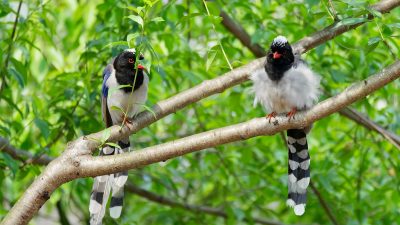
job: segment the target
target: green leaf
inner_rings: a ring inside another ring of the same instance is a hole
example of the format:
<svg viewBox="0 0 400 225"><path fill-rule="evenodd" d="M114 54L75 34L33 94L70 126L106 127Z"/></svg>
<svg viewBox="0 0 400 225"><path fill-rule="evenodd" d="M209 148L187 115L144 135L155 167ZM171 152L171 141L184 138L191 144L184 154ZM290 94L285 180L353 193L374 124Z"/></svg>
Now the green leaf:
<svg viewBox="0 0 400 225"><path fill-rule="evenodd" d="M152 7L153 7L153 5L157 3L159 0L144 0L144 3L149 6Z"/></svg>
<svg viewBox="0 0 400 225"><path fill-rule="evenodd" d="M12 10L9 5L7 1L2 1L4 2L0 2L0 18L5 16L9 14L11 11L12 13Z"/></svg>
<svg viewBox="0 0 400 225"><path fill-rule="evenodd" d="M367 12L370 12L373 16L378 18L382 18L382 13L370 7L365 8L369 11Z"/></svg>
<svg viewBox="0 0 400 225"><path fill-rule="evenodd" d="M144 23L143 19L139 16L133 15L128 16L126 17L133 21L137 23L143 27Z"/></svg>
<svg viewBox="0 0 400 225"><path fill-rule="evenodd" d="M118 144L110 142L106 142L105 145L107 145L120 149L122 149Z"/></svg>
<svg viewBox="0 0 400 225"><path fill-rule="evenodd" d="M368 54L374 50L379 44L380 42L379 41L371 44L368 44L367 48L365 49L366 53L367 54Z"/></svg>
<svg viewBox="0 0 400 225"><path fill-rule="evenodd" d="M131 33L133 34L128 34L127 37L127 43L129 43L130 44L132 40L134 40L141 34L137 33Z"/></svg>
<svg viewBox="0 0 400 225"><path fill-rule="evenodd" d="M213 50L211 51L209 51L208 54L206 62L206 71L208 71L211 65L214 60L216 55L217 55L217 51Z"/></svg>
<svg viewBox="0 0 400 225"><path fill-rule="evenodd" d="M400 23L393 23L391 24L387 24L387 26L394 28L399 28L400 30Z"/></svg>
<svg viewBox="0 0 400 225"><path fill-rule="evenodd" d="M10 130L6 127L0 125L0 132L3 136L7 136L11 135L11 134Z"/></svg>
<svg viewBox="0 0 400 225"><path fill-rule="evenodd" d="M25 117L24 116L22 112L19 108L11 99L4 95L0 97L3 99L11 106L15 109L17 110L21 117Z"/></svg>
<svg viewBox="0 0 400 225"><path fill-rule="evenodd" d="M156 17L152 19L151 18L151 22L156 22L156 23L160 22L164 22L165 20L161 17Z"/></svg>
<svg viewBox="0 0 400 225"><path fill-rule="evenodd" d="M108 128L104 130L102 136L101 142L104 143L107 141L111 134L111 130L112 129Z"/></svg>
<svg viewBox="0 0 400 225"><path fill-rule="evenodd" d="M106 45L105 46L103 49L110 48L120 45L126 46L130 47L129 46L127 41L118 41L116 42L112 42Z"/></svg>
<svg viewBox="0 0 400 225"><path fill-rule="evenodd" d="M155 119L157 119L156 114L151 108L143 104L140 105L146 109L144 110L151 112L153 115Z"/></svg>
<svg viewBox="0 0 400 225"><path fill-rule="evenodd" d="M12 57L10 60L14 66L16 70L20 73L24 81L25 84L27 77L27 72L26 65L25 65L21 62Z"/></svg>
<svg viewBox="0 0 400 225"><path fill-rule="evenodd" d="M144 60L140 60L140 64L145 67L146 70L150 75L151 71L151 65L152 65L150 60L142 59Z"/></svg>
<svg viewBox="0 0 400 225"><path fill-rule="evenodd" d="M112 96L113 93L118 90L126 87L132 87L132 85L128 84L126 85L120 85L116 87L110 88L108 92L108 96Z"/></svg>
<svg viewBox="0 0 400 225"><path fill-rule="evenodd" d="M48 138L50 134L50 130L49 126L47 122L39 118L35 118L34 121L35 124L39 129L44 138L46 139Z"/></svg>
<svg viewBox="0 0 400 225"><path fill-rule="evenodd" d="M211 20L212 25L213 24L217 24L222 23L220 22L224 19L222 17L218 16L211 15L207 17Z"/></svg>
<svg viewBox="0 0 400 225"><path fill-rule="evenodd" d="M368 45L372 45L380 41L381 41L381 37L372 37L374 38L369 38L368 43Z"/></svg>
<svg viewBox="0 0 400 225"><path fill-rule="evenodd" d="M122 108L115 106L111 106L110 109L113 110L120 111L124 113L125 114L124 110Z"/></svg>
<svg viewBox="0 0 400 225"><path fill-rule="evenodd" d="M311 7L318 4L319 2L319 0L306 0L306 3Z"/></svg>
<svg viewBox="0 0 400 225"><path fill-rule="evenodd" d="M10 73L12 76L13 77L16 79L18 83L21 88L24 88L25 84L24 78L23 77L18 71L13 68L8 68L9 75Z"/></svg>
<svg viewBox="0 0 400 225"><path fill-rule="evenodd" d="M368 19L366 18L346 18L338 22L335 26L336 27L344 25L345 26L349 26L361 23L368 21Z"/></svg>
<svg viewBox="0 0 400 225"><path fill-rule="evenodd" d="M388 26L384 24L383 26L382 24L382 30L383 36L388 37L392 35L393 33L393 32L390 26Z"/></svg>
<svg viewBox="0 0 400 225"><path fill-rule="evenodd" d="M342 83L346 81L346 77L347 75L341 71L339 70L332 70L332 71L331 75L334 81L338 83Z"/></svg>
<svg viewBox="0 0 400 225"><path fill-rule="evenodd" d="M133 11L138 14L140 14L143 10L144 9L146 8L144 7L138 7L129 6L125 7L125 8L131 11Z"/></svg>
<svg viewBox="0 0 400 225"><path fill-rule="evenodd" d="M16 161L8 154L2 153L1 155L4 160L4 161L8 168L10 168L11 171L13 176L14 177L19 169L19 167Z"/></svg>

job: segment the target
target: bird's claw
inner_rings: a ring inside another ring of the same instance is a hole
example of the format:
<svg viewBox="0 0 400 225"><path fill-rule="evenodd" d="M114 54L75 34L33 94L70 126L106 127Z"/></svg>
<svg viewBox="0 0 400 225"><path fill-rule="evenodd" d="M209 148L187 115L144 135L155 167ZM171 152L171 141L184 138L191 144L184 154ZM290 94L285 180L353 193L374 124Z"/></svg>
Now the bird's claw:
<svg viewBox="0 0 400 225"><path fill-rule="evenodd" d="M128 127L131 131L133 128L133 123L131 119L125 116L123 116L122 119L123 123L122 121L122 125L121 128L124 126Z"/></svg>
<svg viewBox="0 0 400 225"><path fill-rule="evenodd" d="M295 108L292 109L292 110L288 112L286 116L288 117L289 121L293 118L294 120L295 118L295 114L297 113L297 109Z"/></svg>
<svg viewBox="0 0 400 225"><path fill-rule="evenodd" d="M271 119L276 117L277 113L275 112L273 112L267 115L266 116L267 120L268 118L269 123L271 123Z"/></svg>

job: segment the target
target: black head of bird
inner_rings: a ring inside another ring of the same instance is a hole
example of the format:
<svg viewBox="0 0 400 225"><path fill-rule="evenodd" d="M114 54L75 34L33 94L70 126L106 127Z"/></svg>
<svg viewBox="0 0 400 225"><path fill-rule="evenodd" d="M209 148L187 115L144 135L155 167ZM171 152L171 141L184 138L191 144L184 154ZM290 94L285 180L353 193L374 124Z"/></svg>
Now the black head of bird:
<svg viewBox="0 0 400 225"><path fill-rule="evenodd" d="M122 89L126 92L132 92L132 86L134 87L134 90L137 90L142 84L144 80L144 76L145 68L140 64L136 62L137 58L136 53L134 49L128 49L119 54L115 59L113 65L116 72L115 76L117 81L119 85L125 85ZM144 59L143 55L140 54L138 58L140 60ZM125 86L130 84L131 86Z"/></svg>
<svg viewBox="0 0 400 225"><path fill-rule="evenodd" d="M273 41L270 47L270 49L267 55L267 62L272 64L277 67L281 66L283 67L291 65L294 61L294 56L292 48L289 43L287 39L283 36L277 36Z"/></svg>
<svg viewBox="0 0 400 225"><path fill-rule="evenodd" d="M126 50L121 53L115 58L114 65L114 69L117 71L125 72L126 71L135 71L136 58L136 54L134 50L129 50ZM138 64L137 67L139 70L143 70L144 68L142 65ZM140 54L139 56L139 60L140 60L144 59L143 55Z"/></svg>

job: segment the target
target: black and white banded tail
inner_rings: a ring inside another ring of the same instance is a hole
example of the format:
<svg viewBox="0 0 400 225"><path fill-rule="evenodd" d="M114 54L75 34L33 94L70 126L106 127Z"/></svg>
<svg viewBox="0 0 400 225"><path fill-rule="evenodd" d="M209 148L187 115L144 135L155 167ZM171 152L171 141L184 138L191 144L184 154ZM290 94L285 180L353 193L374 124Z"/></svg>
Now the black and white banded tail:
<svg viewBox="0 0 400 225"><path fill-rule="evenodd" d="M121 214L122 210L124 193L124 186L128 178L128 173L129 172L125 171L114 174L106 175L95 177L91 195L89 208L90 214L90 225L101 225L104 216L107 203L111 191L111 199L109 209L111 218L119 218ZM118 145L122 148L120 149L108 146L102 149L100 153L101 156L105 156L117 154L121 154L129 150L130 144L129 139L118 142Z"/></svg>
<svg viewBox="0 0 400 225"><path fill-rule="evenodd" d="M289 161L288 162L288 196L287 205L294 208L295 215L303 215L305 211L305 207L307 198L307 188L310 182L310 158L309 154L307 141L306 136L306 132L302 129L291 129L287 131L287 140Z"/></svg>

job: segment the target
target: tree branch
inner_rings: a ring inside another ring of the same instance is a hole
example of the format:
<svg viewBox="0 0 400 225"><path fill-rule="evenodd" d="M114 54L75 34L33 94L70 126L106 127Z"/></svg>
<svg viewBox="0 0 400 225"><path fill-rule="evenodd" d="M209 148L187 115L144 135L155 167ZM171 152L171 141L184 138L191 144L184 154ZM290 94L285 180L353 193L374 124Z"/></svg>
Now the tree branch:
<svg viewBox="0 0 400 225"><path fill-rule="evenodd" d="M397 135L392 132L385 129L361 113L350 107L347 107L339 111L340 114L356 122L361 125L362 125L369 130L371 130L375 131L379 133L383 136L390 142L399 149L400 149L400 136Z"/></svg>
<svg viewBox="0 0 400 225"><path fill-rule="evenodd" d="M24 162L26 160L34 159L35 157L33 154L28 151L21 150L14 147L15 146L10 145L9 141L1 137L0 138L0 151L4 151L5 152L15 159L17 159ZM52 159L52 158L46 155L42 155L34 161L36 164L43 165L47 165Z"/></svg>
<svg viewBox="0 0 400 225"><path fill-rule="evenodd" d="M319 201L324 209L326 213L334 225L339 225L339 224L336 218L331 211L328 205L317 188L315 186L313 182L310 182L310 186L313 191L317 197Z"/></svg>
<svg viewBox="0 0 400 225"><path fill-rule="evenodd" d="M51 162L42 173L32 184L4 218L3 224L27 224L32 217L49 198L52 192L62 184L79 177L96 176L134 168L165 160L209 147L235 141L247 139L259 135L270 135L282 130L298 127L302 127L326 116L361 98L392 81L400 76L400 62L396 63L385 69L380 73L348 89L342 93L317 105L307 112L299 113L296 120L290 123L282 117L277 118L275 125L268 124L264 118L257 118L247 122L195 135L168 143L121 155L105 157L92 157L91 155L97 148L101 139L103 131L80 138L73 142L68 143L67 148L61 156ZM255 69L261 67L265 59L261 58L253 61L246 65L231 71L212 80L205 81L201 84L161 102L154 107L155 118L151 112L143 112L133 121L133 128L124 127L114 126L110 128L111 134L108 141L116 141L124 138L163 117L213 94L223 91L228 88L247 80L248 75ZM295 45L295 50L301 53L354 27L342 26L332 27L332 34L328 35L328 29L323 33L318 32L313 36L305 38ZM388 0L375 5L375 10L382 11L389 10L385 3L390 2L397 2L391 5L393 8L400 4L400 1ZM338 32L339 27L341 32Z"/></svg>

